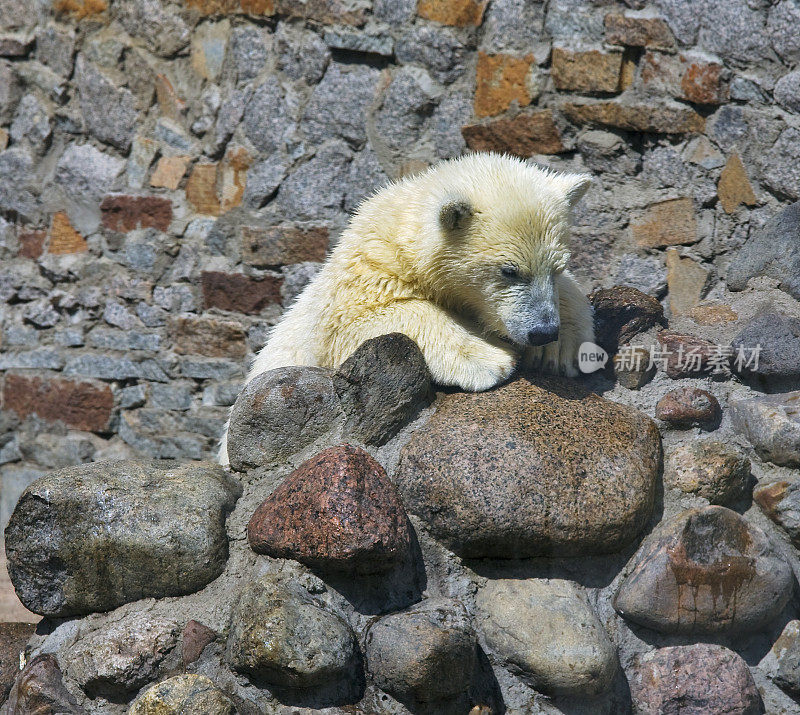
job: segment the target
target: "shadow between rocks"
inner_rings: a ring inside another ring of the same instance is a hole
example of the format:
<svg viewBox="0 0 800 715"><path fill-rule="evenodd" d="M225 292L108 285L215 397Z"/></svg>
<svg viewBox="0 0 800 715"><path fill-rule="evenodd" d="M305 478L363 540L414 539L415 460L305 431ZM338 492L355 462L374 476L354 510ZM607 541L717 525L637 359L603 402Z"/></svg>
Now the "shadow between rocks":
<svg viewBox="0 0 800 715"><path fill-rule="evenodd" d="M408 529L411 537L410 546L405 558L392 570L386 573L365 575L333 573L317 573L329 587L334 589L347 600L356 611L363 615L377 615L388 612L400 610L420 601L427 586L427 578L422 553L415 529L408 519Z"/></svg>

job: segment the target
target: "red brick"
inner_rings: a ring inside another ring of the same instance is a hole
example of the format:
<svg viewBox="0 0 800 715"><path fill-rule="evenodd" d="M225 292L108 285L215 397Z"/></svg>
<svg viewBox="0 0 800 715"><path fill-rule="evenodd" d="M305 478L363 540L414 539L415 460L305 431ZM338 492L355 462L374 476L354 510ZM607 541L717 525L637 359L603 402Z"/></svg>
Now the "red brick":
<svg viewBox="0 0 800 715"><path fill-rule="evenodd" d="M557 154L565 151L559 131L554 122L551 109L527 114L521 114L511 119L499 119L483 124L473 124L462 127L462 135L468 147L474 151L491 151L511 154L525 158L538 154Z"/></svg>
<svg viewBox="0 0 800 715"><path fill-rule="evenodd" d="M280 302L281 298L280 290L283 280L280 276L267 276L262 279L251 278L240 273L202 272L201 279L205 308L216 308L248 314L258 314L268 305Z"/></svg>
<svg viewBox="0 0 800 715"><path fill-rule="evenodd" d="M488 55L479 51L476 75L476 88L474 100L474 109L476 116L481 117L497 115L505 111L514 103L521 107L529 105L532 101L527 84L527 77L533 62L533 55L518 57L507 55Z"/></svg>
<svg viewBox="0 0 800 715"><path fill-rule="evenodd" d="M304 262L321 262L325 260L329 244L329 233L326 227L299 228L290 226L277 226L264 228L246 226L242 228L241 241L242 261L248 264L261 267L287 265Z"/></svg>
<svg viewBox="0 0 800 715"><path fill-rule="evenodd" d="M729 99L729 89L722 79L723 67L717 63L690 63L683 75L681 82L682 97L691 102L699 104L710 104L714 105L723 103Z"/></svg>
<svg viewBox="0 0 800 715"><path fill-rule="evenodd" d="M173 348L176 353L183 354L194 354L215 357L244 357L247 352L246 335L240 323L211 318L191 317L175 317L170 322L170 329L173 340Z"/></svg>
<svg viewBox="0 0 800 715"><path fill-rule="evenodd" d="M24 230L19 235L19 256L36 260L43 254L47 232L43 230Z"/></svg>
<svg viewBox="0 0 800 715"><path fill-rule="evenodd" d="M139 228L154 228L163 232L167 230L172 220L172 205L170 200L165 198L148 196L108 195L101 202L102 222L105 227L113 231L126 232Z"/></svg>
<svg viewBox="0 0 800 715"><path fill-rule="evenodd" d="M473 26L479 26L482 22L484 12L487 4L487 0L418 0L417 11L420 17L446 25L462 27Z"/></svg>
<svg viewBox="0 0 800 715"><path fill-rule="evenodd" d="M5 377L3 389L3 409L13 411L22 419L34 414L47 421L60 421L71 427L87 431L104 432L108 429L114 402L111 390L107 384L94 381L57 378L28 377L16 374L9 374Z"/></svg>

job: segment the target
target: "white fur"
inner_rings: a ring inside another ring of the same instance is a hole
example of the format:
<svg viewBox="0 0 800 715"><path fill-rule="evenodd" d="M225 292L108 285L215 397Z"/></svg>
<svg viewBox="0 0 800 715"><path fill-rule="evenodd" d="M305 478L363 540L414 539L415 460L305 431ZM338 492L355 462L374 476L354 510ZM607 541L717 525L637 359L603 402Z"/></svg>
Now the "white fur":
<svg viewBox="0 0 800 715"><path fill-rule="evenodd" d="M537 168L519 159L493 154L472 154L434 166L425 172L390 184L362 203L324 266L274 328L267 343L254 360L247 381L268 370L293 365L337 367L367 339L391 332L402 332L417 341L436 382L470 391L486 390L509 378L518 363L568 375L576 374L577 346L593 339L592 316L588 300L565 268L569 257L568 228L570 209L590 185L588 176L564 175ZM558 341L539 348L524 347L525 327L539 322L552 313L561 324ZM471 207L471 213L450 230L440 222L441 207L455 202ZM500 270L509 264L519 268L519 279L509 280ZM220 449L220 462L227 463L226 430Z"/></svg>

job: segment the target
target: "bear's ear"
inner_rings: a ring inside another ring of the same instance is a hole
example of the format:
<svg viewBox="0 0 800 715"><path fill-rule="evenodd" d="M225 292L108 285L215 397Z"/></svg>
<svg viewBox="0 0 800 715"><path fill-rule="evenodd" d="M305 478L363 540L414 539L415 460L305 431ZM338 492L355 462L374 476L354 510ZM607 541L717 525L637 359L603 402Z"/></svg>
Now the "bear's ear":
<svg viewBox="0 0 800 715"><path fill-rule="evenodd" d="M584 195L592 184L592 177L587 174L572 174L564 177L566 198L570 208L574 208L577 203Z"/></svg>
<svg viewBox="0 0 800 715"><path fill-rule="evenodd" d="M439 212L439 221L442 228L447 231L465 228L469 222L474 212L473 208L468 201L461 199L454 199L446 202L441 208Z"/></svg>

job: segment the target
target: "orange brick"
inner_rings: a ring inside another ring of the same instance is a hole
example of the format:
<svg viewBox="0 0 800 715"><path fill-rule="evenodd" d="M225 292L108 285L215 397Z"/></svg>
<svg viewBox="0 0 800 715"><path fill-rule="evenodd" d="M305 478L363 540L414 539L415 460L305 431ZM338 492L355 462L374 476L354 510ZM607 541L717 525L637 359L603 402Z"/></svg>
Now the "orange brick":
<svg viewBox="0 0 800 715"><path fill-rule="evenodd" d="M475 151L483 151L504 152L525 158L538 154L557 154L565 151L559 131L554 122L550 109L528 114L521 114L511 119L502 118L483 124L473 124L462 127L462 135L468 147Z"/></svg>
<svg viewBox="0 0 800 715"><path fill-rule="evenodd" d="M88 246L84 238L73 228L67 215L65 212L58 212L53 216L50 234L49 253L54 254L66 254L84 252L88 250Z"/></svg>
<svg viewBox="0 0 800 715"><path fill-rule="evenodd" d="M580 51L572 51L562 48L553 48L552 55L551 75L557 89L586 92L616 92L620 90L620 81L623 57L621 52L606 53L598 50Z"/></svg>
<svg viewBox="0 0 800 715"><path fill-rule="evenodd" d="M733 213L739 205L744 204L748 206L756 206L757 200L740 157L737 153L732 153L721 173L717 191L720 202L726 213Z"/></svg>
<svg viewBox="0 0 800 715"><path fill-rule="evenodd" d="M690 63L681 80L682 97L691 102L699 104L710 104L714 105L723 103L729 99L729 89L722 79L723 67L717 63Z"/></svg>
<svg viewBox="0 0 800 715"><path fill-rule="evenodd" d="M598 102L585 104L571 103L563 105L562 110L570 120L578 124L598 124L631 131L671 134L701 132L705 129L705 119L695 111L687 107L652 104L623 104L615 102Z"/></svg>
<svg viewBox="0 0 800 715"><path fill-rule="evenodd" d="M108 6L106 0L55 0L54 4L54 8L57 13L65 14L69 15L73 18L79 20L101 14L107 10Z"/></svg>
<svg viewBox="0 0 800 715"><path fill-rule="evenodd" d="M246 174L252 160L246 150L240 147L229 151L220 164L217 174L217 195L219 199L221 211L224 212L241 205L246 183Z"/></svg>
<svg viewBox="0 0 800 715"><path fill-rule="evenodd" d="M189 156L176 156L174 157L162 157L159 161L153 174L150 181L151 186L157 188L164 188L172 190L177 189L182 179L191 160Z"/></svg>
<svg viewBox="0 0 800 715"><path fill-rule="evenodd" d="M640 247L655 248L693 243L698 240L696 222L693 203L691 198L679 198L656 203L649 206L640 221L631 225L633 238Z"/></svg>
<svg viewBox="0 0 800 715"><path fill-rule="evenodd" d="M270 16L274 14L275 8L273 0L186 0L187 7L197 10L201 15L228 14L246 14L256 16Z"/></svg>
<svg viewBox="0 0 800 715"><path fill-rule="evenodd" d="M187 200L197 212L212 216L220 216L221 208L217 193L217 164L196 164L187 182L185 189Z"/></svg>
<svg viewBox="0 0 800 715"><path fill-rule="evenodd" d="M476 91L474 101L474 109L476 116L481 117L497 115L505 111L514 103L521 107L530 105L531 98L527 85L527 77L533 63L533 55L518 57L507 55L488 55L479 51L476 78Z"/></svg>
<svg viewBox="0 0 800 715"><path fill-rule="evenodd" d="M487 0L419 0L417 10L420 17L446 25L462 27L471 26L479 26L482 22L484 12L487 4Z"/></svg>

